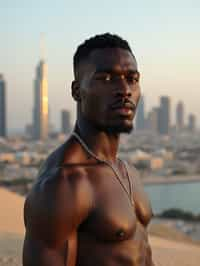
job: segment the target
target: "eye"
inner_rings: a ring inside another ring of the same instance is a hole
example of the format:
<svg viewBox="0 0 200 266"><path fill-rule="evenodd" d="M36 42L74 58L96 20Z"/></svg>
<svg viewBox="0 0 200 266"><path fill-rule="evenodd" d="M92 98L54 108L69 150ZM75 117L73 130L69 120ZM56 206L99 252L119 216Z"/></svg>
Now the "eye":
<svg viewBox="0 0 200 266"><path fill-rule="evenodd" d="M131 74L127 75L126 79L128 83L133 83L131 84L138 82L139 80L139 75L135 74Z"/></svg>
<svg viewBox="0 0 200 266"><path fill-rule="evenodd" d="M126 78L127 82L129 83L133 83L134 79L135 78L131 75L128 75Z"/></svg>
<svg viewBox="0 0 200 266"><path fill-rule="evenodd" d="M111 75L110 74L106 74L104 79L106 80L104 81L110 81L111 79Z"/></svg>
<svg viewBox="0 0 200 266"><path fill-rule="evenodd" d="M97 75L95 79L98 80L102 81L107 82L111 81L112 77L111 78L111 74L107 73L105 73Z"/></svg>

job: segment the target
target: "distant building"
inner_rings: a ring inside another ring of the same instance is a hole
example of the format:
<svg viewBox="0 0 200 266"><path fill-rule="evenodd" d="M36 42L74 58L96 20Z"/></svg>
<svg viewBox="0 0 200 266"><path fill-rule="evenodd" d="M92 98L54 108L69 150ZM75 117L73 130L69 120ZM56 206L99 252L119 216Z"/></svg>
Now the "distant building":
<svg viewBox="0 0 200 266"><path fill-rule="evenodd" d="M48 132L49 136L54 136L56 132L55 126L52 122L52 118L51 114L52 114L51 110L52 110L49 104L48 113Z"/></svg>
<svg viewBox="0 0 200 266"><path fill-rule="evenodd" d="M62 110L61 113L61 132L65 134L69 134L71 130L70 117L70 112L66 110Z"/></svg>
<svg viewBox="0 0 200 266"><path fill-rule="evenodd" d="M33 135L34 139L41 140L45 140L48 136L48 92L47 71L47 66L43 59L41 60L38 65L36 69L36 76L34 82L34 98L33 119Z"/></svg>
<svg viewBox="0 0 200 266"><path fill-rule="evenodd" d="M158 125L159 133L164 135L168 135L169 134L170 122L170 98L167 96L164 96L160 97L160 109L159 114Z"/></svg>
<svg viewBox="0 0 200 266"><path fill-rule="evenodd" d="M184 106L183 102L179 101L176 107L176 127L177 131L179 131L183 129L184 129Z"/></svg>
<svg viewBox="0 0 200 266"><path fill-rule="evenodd" d="M148 113L147 122L147 126L148 130L149 130L153 133L158 133L159 127L158 129L159 117L160 109L159 107L155 107Z"/></svg>
<svg viewBox="0 0 200 266"><path fill-rule="evenodd" d="M4 79L2 74L0 74L0 136L2 137L6 137L6 83Z"/></svg>
<svg viewBox="0 0 200 266"><path fill-rule="evenodd" d="M196 118L194 114L189 114L188 119L188 130L191 132L195 132L196 128Z"/></svg>
<svg viewBox="0 0 200 266"><path fill-rule="evenodd" d="M145 128L145 111L144 96L141 96L140 100L138 104L136 116L136 130L144 130Z"/></svg>
<svg viewBox="0 0 200 266"><path fill-rule="evenodd" d="M34 134L33 129L33 125L32 124L28 124L26 125L25 126L25 135L28 137L32 137Z"/></svg>

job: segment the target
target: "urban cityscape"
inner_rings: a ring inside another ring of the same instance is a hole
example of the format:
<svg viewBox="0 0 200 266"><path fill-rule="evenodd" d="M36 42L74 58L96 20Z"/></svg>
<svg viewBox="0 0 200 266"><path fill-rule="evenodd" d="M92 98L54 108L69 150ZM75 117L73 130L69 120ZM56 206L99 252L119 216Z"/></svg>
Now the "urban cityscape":
<svg viewBox="0 0 200 266"><path fill-rule="evenodd" d="M135 128L132 134L129 136L124 135L122 144L120 148L120 156L124 157L138 169L142 178L147 182L153 178L155 183L159 176L186 176L192 179L196 179L196 175L200 174L200 161L197 155L200 149L199 132L197 126L196 116L192 113L186 114L184 104L181 100L177 102L174 116L176 121L173 125L171 118L172 112L171 100L169 96L160 96L159 101L159 106L155 106L147 113L145 106L145 96L141 96L138 106L135 121ZM27 124L22 135L15 137L9 137L7 125L7 93L6 78L0 73L0 171L1 181L23 179L27 179L30 187L37 175L38 169L47 156L53 149L66 140L72 129L72 125L70 111L66 109L61 110L60 115L60 130L56 131L52 125L49 113L48 88L48 72L47 64L44 59L41 59L35 69L33 85L33 96L32 121ZM20 193L27 193L27 189Z"/></svg>

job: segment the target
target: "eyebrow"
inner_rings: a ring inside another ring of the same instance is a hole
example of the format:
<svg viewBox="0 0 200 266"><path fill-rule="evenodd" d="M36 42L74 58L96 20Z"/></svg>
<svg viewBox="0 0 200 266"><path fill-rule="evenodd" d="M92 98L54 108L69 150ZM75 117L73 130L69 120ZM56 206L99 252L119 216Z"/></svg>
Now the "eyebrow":
<svg viewBox="0 0 200 266"><path fill-rule="evenodd" d="M118 70L116 71L115 69L105 68L103 69L98 69L94 72L94 76L96 74L102 73L106 73L113 74L120 73L135 74L139 74L139 71L138 70L128 69L125 71L118 71Z"/></svg>

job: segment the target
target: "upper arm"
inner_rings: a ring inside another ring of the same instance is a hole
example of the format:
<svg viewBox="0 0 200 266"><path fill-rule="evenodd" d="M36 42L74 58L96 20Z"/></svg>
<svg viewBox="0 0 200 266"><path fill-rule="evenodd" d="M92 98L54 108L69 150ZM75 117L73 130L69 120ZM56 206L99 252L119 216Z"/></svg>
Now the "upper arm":
<svg viewBox="0 0 200 266"><path fill-rule="evenodd" d="M27 232L26 232L23 249L23 266L65 266L66 264L66 258L68 250L68 246L66 241L66 245L63 245L59 247L49 247L42 239L34 238L34 237L31 233Z"/></svg>
<svg viewBox="0 0 200 266"><path fill-rule="evenodd" d="M42 240L36 239L28 232L26 232L23 249L23 266L75 266L76 264L77 241L77 237L76 232L75 232L69 236L67 241L60 246L56 247L50 247L44 242Z"/></svg>
<svg viewBox="0 0 200 266"><path fill-rule="evenodd" d="M64 265L64 257L63 248L66 252L66 247L69 246L69 241L76 232L78 226L87 216L91 207L91 190L89 185L83 177L76 175L66 175L57 170L54 169L54 171L48 174L48 178L43 178L33 189L25 201L24 212L24 217L26 229L26 237L24 243L24 266L39 266ZM35 262L32 264L32 257Z"/></svg>

